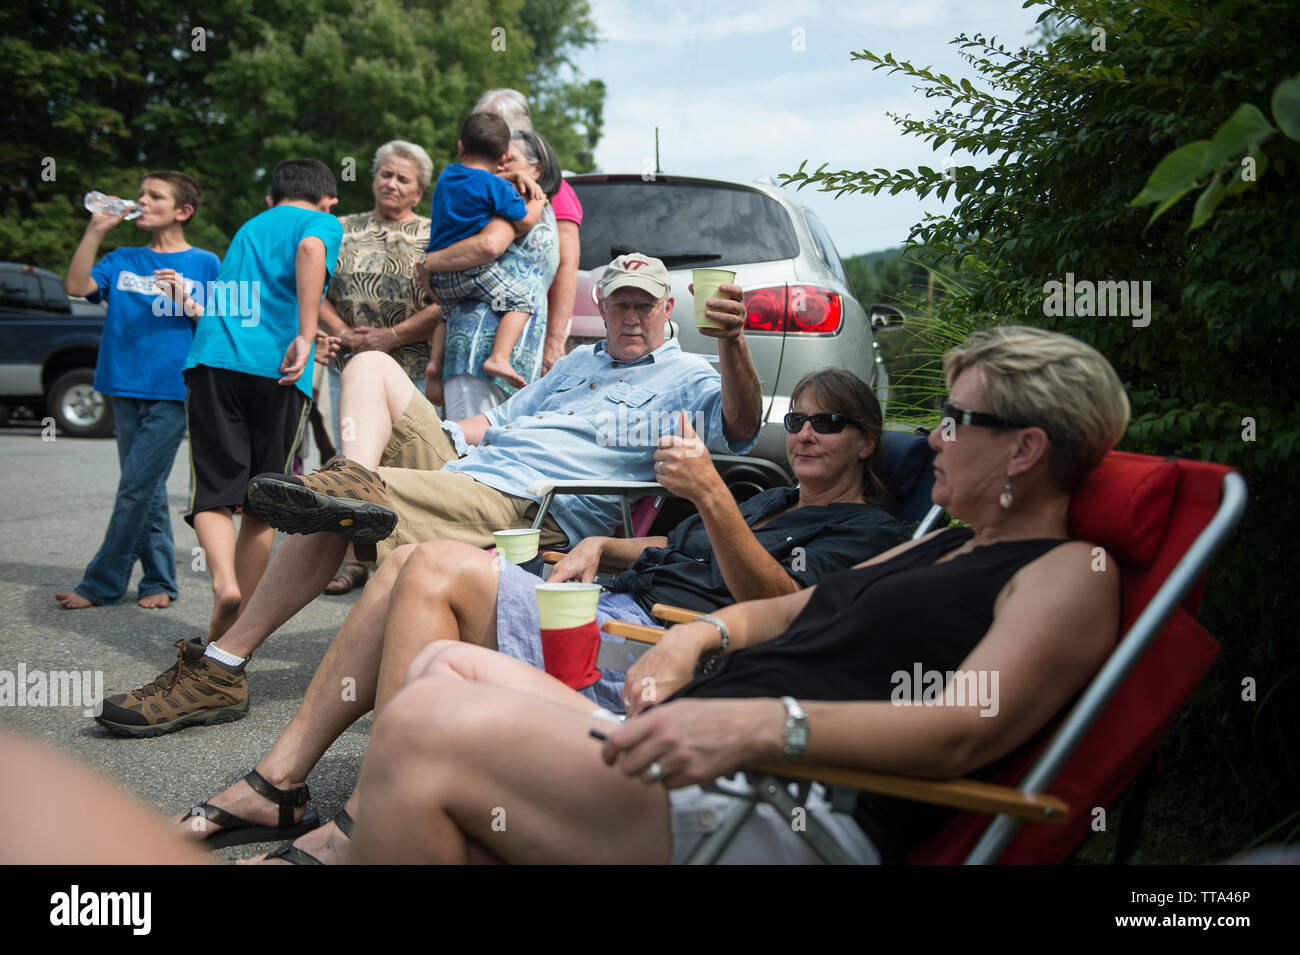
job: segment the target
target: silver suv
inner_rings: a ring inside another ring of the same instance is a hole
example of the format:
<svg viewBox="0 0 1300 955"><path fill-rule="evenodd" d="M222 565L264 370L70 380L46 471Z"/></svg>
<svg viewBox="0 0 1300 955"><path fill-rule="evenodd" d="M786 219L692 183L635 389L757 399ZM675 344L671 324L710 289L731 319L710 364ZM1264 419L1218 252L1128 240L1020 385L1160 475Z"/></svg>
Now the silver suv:
<svg viewBox="0 0 1300 955"><path fill-rule="evenodd" d="M568 177L584 208L576 302L569 347L604 338L604 327L595 303L595 287L606 264L617 255L637 251L660 258L671 272L675 301L674 322L683 349L717 362L716 340L699 334L694 325L692 297L688 290L692 269L715 267L735 270L747 305L746 337L763 390L763 426L756 447L747 455L713 457L737 499L794 481L786 459L783 417L789 409L789 391L807 373L828 366L845 367L873 386L883 407L888 399L888 379L872 330L902 322L898 310L874 307L870 316L856 300L840 258L826 230L813 213L771 182L741 183L660 175L648 180L639 175L590 174Z"/></svg>

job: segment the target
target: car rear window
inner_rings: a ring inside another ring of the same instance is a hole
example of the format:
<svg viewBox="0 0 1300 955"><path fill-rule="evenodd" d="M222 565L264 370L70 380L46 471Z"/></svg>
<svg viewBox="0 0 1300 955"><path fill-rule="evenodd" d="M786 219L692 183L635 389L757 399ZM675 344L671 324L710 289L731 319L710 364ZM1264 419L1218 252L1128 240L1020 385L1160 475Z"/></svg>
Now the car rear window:
<svg viewBox="0 0 1300 955"><path fill-rule="evenodd" d="M780 203L758 191L724 184L634 180L628 181L571 182L582 203L584 214L580 235L581 242L580 269L587 270L606 265L617 255L636 250L662 259L669 269L699 268L788 259L798 256L798 241L788 214Z"/></svg>
<svg viewBox="0 0 1300 955"><path fill-rule="evenodd" d="M36 275L21 271L5 269L0 271L0 304L15 307L33 307L40 308L42 304Z"/></svg>
<svg viewBox="0 0 1300 955"><path fill-rule="evenodd" d="M62 285L57 280L44 276L40 276L40 284L44 299L44 307L51 310L60 311L69 311L68 301Z"/></svg>

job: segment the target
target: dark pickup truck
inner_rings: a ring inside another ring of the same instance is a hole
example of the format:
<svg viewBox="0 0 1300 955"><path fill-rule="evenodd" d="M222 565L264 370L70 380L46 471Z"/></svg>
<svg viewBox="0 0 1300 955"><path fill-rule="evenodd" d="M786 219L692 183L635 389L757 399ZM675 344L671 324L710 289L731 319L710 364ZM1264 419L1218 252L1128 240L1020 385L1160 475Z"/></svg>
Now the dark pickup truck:
<svg viewBox="0 0 1300 955"><path fill-rule="evenodd" d="M67 297L61 278L51 271L14 263L0 263L0 425L6 422L14 406L27 406L39 415L49 415L63 434L79 437L102 437L112 435L114 427L111 403L92 388L106 310L105 306Z"/></svg>

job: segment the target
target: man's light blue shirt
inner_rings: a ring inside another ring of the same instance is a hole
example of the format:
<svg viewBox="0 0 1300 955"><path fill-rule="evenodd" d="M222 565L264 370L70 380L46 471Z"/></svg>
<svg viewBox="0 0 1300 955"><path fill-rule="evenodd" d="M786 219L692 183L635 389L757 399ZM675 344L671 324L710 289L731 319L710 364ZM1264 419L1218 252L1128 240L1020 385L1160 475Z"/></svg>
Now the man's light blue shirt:
<svg viewBox="0 0 1300 955"><path fill-rule="evenodd" d="M540 502L540 497L524 493L535 481L618 480L654 481L653 454L661 435L679 433L680 411L687 410L697 434L713 452L743 454L754 446L757 436L730 442L723 433L721 376L703 357L683 352L675 338L634 362L617 361L609 355L604 341L578 348L557 362L549 373L486 414L490 424L481 442L458 460L447 463L442 470L460 472L505 493ZM621 520L618 498L565 495L556 498L550 511L572 544L586 536L605 535Z"/></svg>

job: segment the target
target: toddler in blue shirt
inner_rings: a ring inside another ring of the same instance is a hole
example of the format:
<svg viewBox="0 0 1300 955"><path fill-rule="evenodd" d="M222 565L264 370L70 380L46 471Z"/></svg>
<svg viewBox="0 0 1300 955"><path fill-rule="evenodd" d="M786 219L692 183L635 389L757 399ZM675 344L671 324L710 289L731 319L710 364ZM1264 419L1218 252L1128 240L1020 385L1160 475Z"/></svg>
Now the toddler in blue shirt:
<svg viewBox="0 0 1300 955"><path fill-rule="evenodd" d="M459 162L447 166L437 180L432 201L431 234L427 252L438 251L479 233L495 215L510 221L520 236L533 227L546 204L544 193L524 171L497 175L495 170L509 158L510 130L496 113L474 113L462 125L457 146ZM501 315L491 355L482 362L483 371L521 388L527 383L510 364L510 355L534 308L534 292L516 280L494 261L457 272L431 273L431 284L445 315L461 300L479 300ZM530 198L527 205L520 192Z"/></svg>

